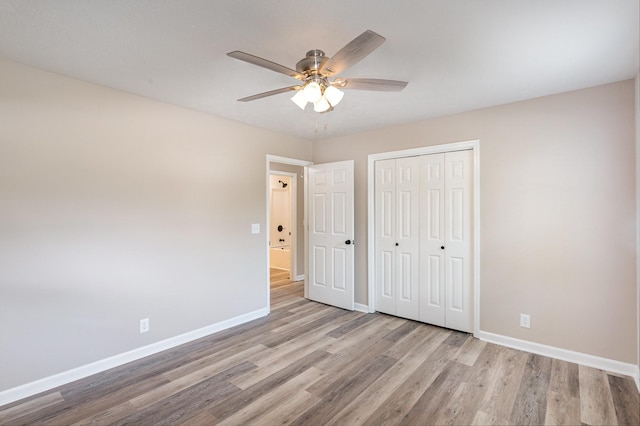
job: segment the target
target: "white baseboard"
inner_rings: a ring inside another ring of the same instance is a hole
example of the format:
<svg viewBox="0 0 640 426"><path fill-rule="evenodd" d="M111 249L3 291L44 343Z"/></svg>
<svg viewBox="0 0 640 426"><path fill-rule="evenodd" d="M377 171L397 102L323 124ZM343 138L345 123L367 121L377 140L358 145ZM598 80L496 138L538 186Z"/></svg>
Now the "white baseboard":
<svg viewBox="0 0 640 426"><path fill-rule="evenodd" d="M293 281L303 281L305 279L305 275L303 274L301 275L297 275Z"/></svg>
<svg viewBox="0 0 640 426"><path fill-rule="evenodd" d="M98 373L183 344L258 318L266 316L269 312L269 308L264 308L229 319L139 348L85 365L13 388L0 392L0 406L19 400Z"/></svg>
<svg viewBox="0 0 640 426"><path fill-rule="evenodd" d="M579 364L607 371L632 377L635 379L637 386L639 381L638 377L639 373L638 366L632 364L582 353L545 345L482 331L480 331L474 336L480 339L491 343L545 356Z"/></svg>
<svg viewBox="0 0 640 426"><path fill-rule="evenodd" d="M369 306L364 304L354 303L354 310L359 312L370 313L369 308Z"/></svg>

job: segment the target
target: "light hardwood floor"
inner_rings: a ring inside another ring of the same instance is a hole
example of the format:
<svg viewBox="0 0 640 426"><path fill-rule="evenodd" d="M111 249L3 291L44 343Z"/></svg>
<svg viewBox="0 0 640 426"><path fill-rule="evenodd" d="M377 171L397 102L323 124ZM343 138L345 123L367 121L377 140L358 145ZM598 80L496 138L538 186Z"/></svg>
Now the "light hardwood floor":
<svg viewBox="0 0 640 426"><path fill-rule="evenodd" d="M485 343L466 334L381 314L365 314L346 311L304 300L301 282L293 283L275 271L272 282L271 312L269 316L0 408L0 424L114 424L157 425L168 424L209 425L281 424L318 425L537 424L640 425L640 399L632 379L611 374L595 369Z"/></svg>

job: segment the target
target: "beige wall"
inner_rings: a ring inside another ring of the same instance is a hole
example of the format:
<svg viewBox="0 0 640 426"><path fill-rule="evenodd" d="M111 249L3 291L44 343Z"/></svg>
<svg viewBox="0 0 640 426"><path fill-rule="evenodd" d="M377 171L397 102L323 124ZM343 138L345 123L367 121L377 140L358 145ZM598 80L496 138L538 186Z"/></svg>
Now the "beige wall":
<svg viewBox="0 0 640 426"><path fill-rule="evenodd" d="M179 108L16 64L0 60L0 391L266 307L266 256L265 159L267 154L306 159L311 158L311 143L185 109ZM150 333L138 334L139 319L150 318ZM261 223L261 235L251 235L251 223Z"/></svg>
<svg viewBox="0 0 640 426"><path fill-rule="evenodd" d="M311 160L311 143L0 60L0 349L0 391L265 307L266 300L265 154ZM367 154L473 139L481 140L481 330L487 331L640 365L637 306L640 302L635 274L636 244L634 137L640 153L640 136L634 136L634 82L624 82L314 143L313 161L356 160L356 240L366 241L366 164ZM366 244L356 246L356 303L367 303ZM517 326L519 312L530 313L533 327L528 331ZM151 333L138 334L138 320L149 317ZM261 235L250 234L250 223L261 223Z"/></svg>
<svg viewBox="0 0 640 426"><path fill-rule="evenodd" d="M637 361L636 254L634 120L634 81L630 80L618 83L364 133L314 142L313 158L316 163L355 159L356 221L356 241L367 241L367 154L468 140L480 139L481 303L480 330L630 363ZM358 244L356 248L356 302L367 304L367 244ZM519 328L519 313L531 314L531 329Z"/></svg>

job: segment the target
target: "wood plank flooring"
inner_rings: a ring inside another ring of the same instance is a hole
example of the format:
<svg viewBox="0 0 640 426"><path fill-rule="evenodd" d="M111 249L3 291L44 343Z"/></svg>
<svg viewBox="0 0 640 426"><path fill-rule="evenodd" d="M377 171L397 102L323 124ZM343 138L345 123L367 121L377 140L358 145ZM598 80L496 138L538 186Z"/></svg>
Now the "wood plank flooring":
<svg viewBox="0 0 640 426"><path fill-rule="evenodd" d="M283 424L306 425L356 425L499 424L640 425L640 399L633 380L595 369L506 348L480 341L466 334L381 314L350 312L304 300L302 282L292 282L281 272L273 271L271 297L271 315L0 408L0 424L97 425L268 425Z"/></svg>

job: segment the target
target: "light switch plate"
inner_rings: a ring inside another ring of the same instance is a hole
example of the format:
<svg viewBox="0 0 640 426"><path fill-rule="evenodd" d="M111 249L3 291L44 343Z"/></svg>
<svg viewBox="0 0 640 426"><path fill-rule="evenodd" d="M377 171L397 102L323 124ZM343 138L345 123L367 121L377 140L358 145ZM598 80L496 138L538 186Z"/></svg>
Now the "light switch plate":
<svg viewBox="0 0 640 426"><path fill-rule="evenodd" d="M252 224L251 230L252 234L259 234L260 232L260 224Z"/></svg>

